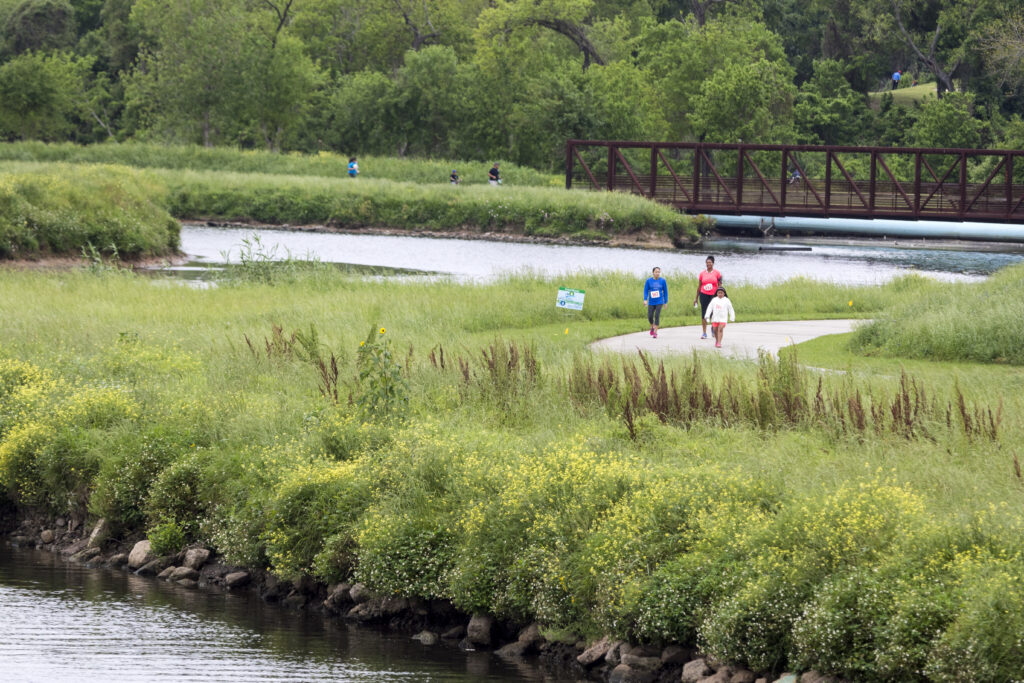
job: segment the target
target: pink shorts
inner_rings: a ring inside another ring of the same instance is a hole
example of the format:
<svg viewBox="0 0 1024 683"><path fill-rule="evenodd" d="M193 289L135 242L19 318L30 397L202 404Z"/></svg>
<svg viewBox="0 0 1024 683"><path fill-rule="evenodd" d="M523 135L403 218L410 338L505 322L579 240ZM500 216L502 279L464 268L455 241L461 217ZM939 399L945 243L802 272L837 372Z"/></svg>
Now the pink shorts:
<svg viewBox="0 0 1024 683"><path fill-rule="evenodd" d="M724 328L727 324L724 322L712 322L711 325L713 329L716 328L720 327Z"/></svg>

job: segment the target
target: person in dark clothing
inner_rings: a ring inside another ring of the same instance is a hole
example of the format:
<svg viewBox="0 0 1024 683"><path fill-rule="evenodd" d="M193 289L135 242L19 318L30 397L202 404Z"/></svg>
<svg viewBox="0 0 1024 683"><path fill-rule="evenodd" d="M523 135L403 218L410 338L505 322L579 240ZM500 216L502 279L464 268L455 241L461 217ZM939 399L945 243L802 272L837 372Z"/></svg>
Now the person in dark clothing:
<svg viewBox="0 0 1024 683"><path fill-rule="evenodd" d="M496 186L502 183L500 176L499 165L496 161L488 172L488 180L490 185Z"/></svg>
<svg viewBox="0 0 1024 683"><path fill-rule="evenodd" d="M461 180L457 173L457 169L452 169L450 176L450 184L454 185L460 184Z"/></svg>

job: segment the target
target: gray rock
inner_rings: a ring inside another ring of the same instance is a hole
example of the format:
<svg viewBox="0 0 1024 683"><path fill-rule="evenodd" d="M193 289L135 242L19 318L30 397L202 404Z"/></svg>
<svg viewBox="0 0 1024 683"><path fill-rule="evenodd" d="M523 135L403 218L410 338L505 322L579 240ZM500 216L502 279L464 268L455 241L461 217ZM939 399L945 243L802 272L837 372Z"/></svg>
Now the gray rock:
<svg viewBox="0 0 1024 683"><path fill-rule="evenodd" d="M128 556L128 564L129 568L137 570L157 557L152 553L150 540L142 540L135 544Z"/></svg>
<svg viewBox="0 0 1024 683"><path fill-rule="evenodd" d="M787 672L780 675L779 679L776 679L775 683L799 683L799 675Z"/></svg>
<svg viewBox="0 0 1024 683"><path fill-rule="evenodd" d="M711 676L701 679L699 683L730 683L732 672L727 668L723 668Z"/></svg>
<svg viewBox="0 0 1024 683"><path fill-rule="evenodd" d="M229 588L234 588L243 586L249 583L251 579L250 573L243 571L238 571L227 574L224 578L225 585Z"/></svg>
<svg viewBox="0 0 1024 683"><path fill-rule="evenodd" d="M661 650L659 648L649 645L638 645L627 648L628 650L624 648L622 654L627 654L640 657L657 657L660 659Z"/></svg>
<svg viewBox="0 0 1024 683"><path fill-rule="evenodd" d="M492 632L494 624L494 620L491 616L484 614L474 614L471 618L467 626L467 639L475 645L490 646L492 641Z"/></svg>
<svg viewBox="0 0 1024 683"><path fill-rule="evenodd" d="M199 585L197 581L193 579L186 578L182 578L175 581L178 585L189 588L195 588Z"/></svg>
<svg viewBox="0 0 1024 683"><path fill-rule="evenodd" d="M605 662L613 666L618 665L621 661L621 653L624 647L628 649L628 644L621 640L619 641L615 641L609 648L605 656Z"/></svg>
<svg viewBox="0 0 1024 683"><path fill-rule="evenodd" d="M475 651L474 644L467 638L463 638L458 644L458 648L463 651Z"/></svg>
<svg viewBox="0 0 1024 683"><path fill-rule="evenodd" d="M756 679L756 675L751 671L744 669L737 669L733 674L729 680L729 683L754 683Z"/></svg>
<svg viewBox="0 0 1024 683"><path fill-rule="evenodd" d="M681 683L696 683L713 674L713 670L709 665L706 659L702 658L698 658L685 664L682 671L681 678Z"/></svg>
<svg viewBox="0 0 1024 683"><path fill-rule="evenodd" d="M756 678L755 683L769 683L769 679L765 677L761 677L757 679Z"/></svg>
<svg viewBox="0 0 1024 683"><path fill-rule="evenodd" d="M41 531L40 538L41 542L45 544L51 544L55 539L55 535L53 530L48 529Z"/></svg>
<svg viewBox="0 0 1024 683"><path fill-rule="evenodd" d="M169 580L174 581L178 581L182 579L187 579L195 581L199 578L199 572L192 568L187 566L182 566L174 569L170 575Z"/></svg>
<svg viewBox="0 0 1024 683"><path fill-rule="evenodd" d="M418 640L421 644L430 646L435 645L439 642L439 638L437 634L431 631L424 630L411 637L414 640Z"/></svg>
<svg viewBox="0 0 1024 683"><path fill-rule="evenodd" d="M661 666L660 656L645 656L642 654L633 654L632 651L621 656L621 663L631 668L646 671L653 671L657 669Z"/></svg>
<svg viewBox="0 0 1024 683"><path fill-rule="evenodd" d="M100 518L94 526L88 538L88 547L98 547L102 542L106 540L110 533L110 526L105 518Z"/></svg>
<svg viewBox="0 0 1024 683"><path fill-rule="evenodd" d="M158 579L163 579L168 580L173 572L177 569L177 567L169 566L160 572L157 576Z"/></svg>
<svg viewBox="0 0 1024 683"><path fill-rule="evenodd" d="M691 659L693 650L676 645L669 645L663 649L660 655L660 660L663 665L669 666L685 664Z"/></svg>
<svg viewBox="0 0 1024 683"><path fill-rule="evenodd" d="M800 683L841 683L840 679L826 674L821 673L815 670L805 672L800 678Z"/></svg>
<svg viewBox="0 0 1024 683"><path fill-rule="evenodd" d="M101 554L101 549L93 547L84 549L72 555L70 559L79 562L88 562L96 558Z"/></svg>
<svg viewBox="0 0 1024 683"><path fill-rule="evenodd" d="M589 667L601 660L605 658L612 646L612 644L607 636L602 638L593 644L577 657L577 661L584 667Z"/></svg>
<svg viewBox="0 0 1024 683"><path fill-rule="evenodd" d="M171 558L164 557L160 557L152 560L136 570L135 574L142 576L156 576L171 564Z"/></svg>
<svg viewBox="0 0 1024 683"><path fill-rule="evenodd" d="M539 624L533 623L520 631L517 638L518 641L527 642L533 644L542 642L544 638L541 634Z"/></svg>
<svg viewBox="0 0 1024 683"><path fill-rule="evenodd" d="M62 517L58 517L54 522L54 526L57 528L62 528L67 525L67 521Z"/></svg>
<svg viewBox="0 0 1024 683"><path fill-rule="evenodd" d="M381 611L384 616L396 616L408 610L409 606L409 602L407 598L401 597L390 597L382 600L381 605Z"/></svg>
<svg viewBox="0 0 1024 683"><path fill-rule="evenodd" d="M109 558L109 564L113 566L120 566L126 564L128 561L128 553L117 553Z"/></svg>
<svg viewBox="0 0 1024 683"><path fill-rule="evenodd" d="M380 604L380 600L372 600L355 605L346 615L349 618L364 622L379 619L381 615Z"/></svg>
<svg viewBox="0 0 1024 683"><path fill-rule="evenodd" d="M610 673L608 679L608 683L651 683L656 678L652 672L643 670L635 669L625 664L619 664Z"/></svg>
<svg viewBox="0 0 1024 683"><path fill-rule="evenodd" d="M282 600L282 604L287 607L294 609L300 609L306 605L308 598L303 594L297 591L293 591Z"/></svg>
<svg viewBox="0 0 1024 683"><path fill-rule="evenodd" d="M441 636L443 639L456 640L461 639L465 636L466 630L464 625L457 625L445 631Z"/></svg>
<svg viewBox="0 0 1024 683"><path fill-rule="evenodd" d="M333 585L329 590L328 595L324 602L324 608L331 613L336 613L341 612L344 606L351 602L349 592L352 584L344 583Z"/></svg>
<svg viewBox="0 0 1024 683"><path fill-rule="evenodd" d="M191 548L185 552L183 565L194 570L199 570L208 561L211 554L211 550L204 548Z"/></svg>
<svg viewBox="0 0 1024 683"><path fill-rule="evenodd" d="M516 657L522 657L532 649L533 645L531 642L519 640L509 643L495 651L496 655L507 658Z"/></svg>
<svg viewBox="0 0 1024 683"><path fill-rule="evenodd" d="M355 583L349 591L352 602L359 604L368 601L374 597L372 592L362 583Z"/></svg>

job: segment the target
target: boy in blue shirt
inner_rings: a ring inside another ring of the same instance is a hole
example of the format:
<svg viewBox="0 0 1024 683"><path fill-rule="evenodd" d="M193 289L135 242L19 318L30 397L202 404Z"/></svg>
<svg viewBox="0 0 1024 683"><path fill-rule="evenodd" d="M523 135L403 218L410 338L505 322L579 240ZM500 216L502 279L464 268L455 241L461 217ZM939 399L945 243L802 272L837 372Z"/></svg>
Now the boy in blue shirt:
<svg viewBox="0 0 1024 683"><path fill-rule="evenodd" d="M657 333L660 322L660 313L663 306L667 304L667 281L660 276L661 270L658 266L652 269L652 277L647 279L644 286L643 299L648 311L648 317L650 324L650 334L653 338L657 338Z"/></svg>

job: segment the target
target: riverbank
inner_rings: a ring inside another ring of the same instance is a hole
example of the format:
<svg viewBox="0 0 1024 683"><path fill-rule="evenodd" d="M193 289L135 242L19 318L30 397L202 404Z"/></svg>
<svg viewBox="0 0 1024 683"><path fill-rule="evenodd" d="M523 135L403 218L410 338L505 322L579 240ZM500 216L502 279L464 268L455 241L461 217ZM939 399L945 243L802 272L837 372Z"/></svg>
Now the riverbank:
<svg viewBox="0 0 1024 683"><path fill-rule="evenodd" d="M488 650L503 659L537 661L539 666L560 676L596 681L625 682L736 680L786 683L803 680L791 674L756 678L751 671L722 663L695 650L674 645L656 647L603 638L589 643L562 631L546 637L537 623L524 625L461 612L449 600L432 600L376 595L362 583L340 583L329 585L315 581L283 582L268 572L225 564L224 558L201 546L190 547L172 555L156 556L148 540L118 540L109 537L110 529L104 519L89 527L80 520L31 515L11 519L0 514L0 530L13 547L48 551L89 568L106 568L126 571L151 580L168 581L192 590L254 592L263 600L287 609L312 611L333 618L407 635L427 647L447 647L463 651ZM805 680L822 683L821 675L810 671Z"/></svg>
<svg viewBox="0 0 1024 683"><path fill-rule="evenodd" d="M644 328L636 278L621 274L580 274L587 307L571 314L552 305L558 279L519 274L482 282L368 280L313 266L302 271L261 269L258 280L241 274L212 290L168 288L128 274L0 272L0 311L7 329L0 365L0 484L7 505L43 520L23 534L33 542L59 518L108 523L120 553L144 535L161 558L197 545L213 550L225 566L250 568L295 586L364 585L376 595L449 602L460 612L522 627L536 622L547 641L645 643L663 649L698 650L732 666L773 674L817 670L848 679L969 676L978 681L1011 679L1024 657L998 636L1024 623L1017 604L1024 557L1020 533L1021 485L1013 470L1014 444L1024 437L1024 379L1019 368L864 357L833 346L806 361L789 356L752 363L705 357L611 358L588 351L592 340ZM936 296L946 284L910 276L881 287L799 282L730 288L746 319L883 317L894 297ZM846 374L806 372L799 363L846 370ZM886 628L899 623L924 624L912 632Z"/></svg>

